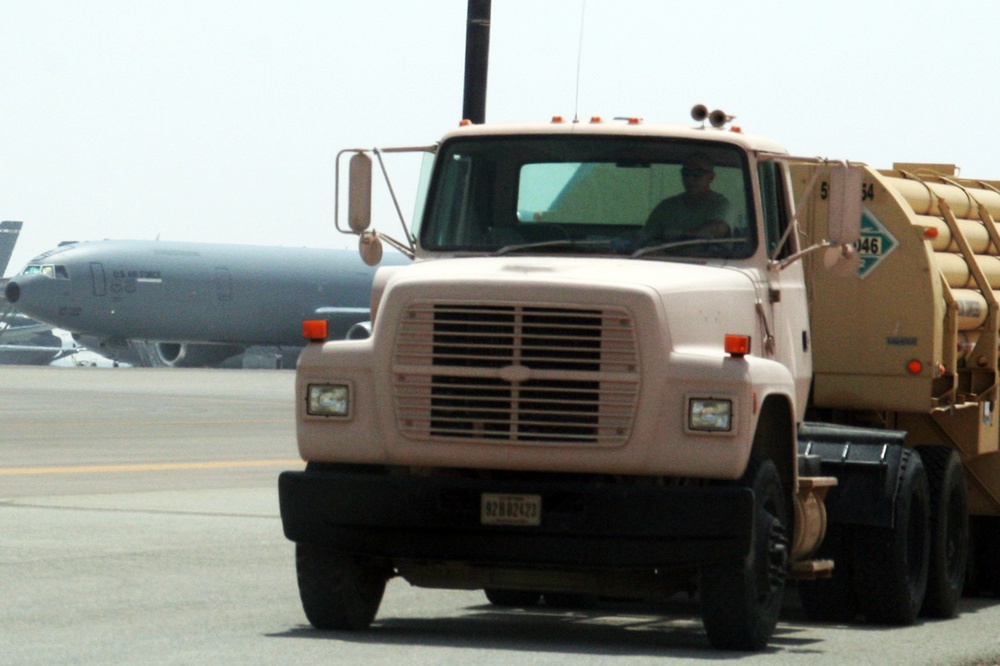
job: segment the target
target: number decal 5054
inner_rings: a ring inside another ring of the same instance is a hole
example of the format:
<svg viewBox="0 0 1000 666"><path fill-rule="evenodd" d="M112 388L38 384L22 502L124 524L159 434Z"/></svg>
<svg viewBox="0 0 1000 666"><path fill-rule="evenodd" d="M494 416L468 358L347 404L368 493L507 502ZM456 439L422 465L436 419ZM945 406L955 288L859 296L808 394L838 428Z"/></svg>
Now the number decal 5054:
<svg viewBox="0 0 1000 666"><path fill-rule="evenodd" d="M874 200L874 183L862 183L862 201L867 201ZM820 185L820 196L822 200L827 200L829 196L829 183L826 181L822 181Z"/></svg>

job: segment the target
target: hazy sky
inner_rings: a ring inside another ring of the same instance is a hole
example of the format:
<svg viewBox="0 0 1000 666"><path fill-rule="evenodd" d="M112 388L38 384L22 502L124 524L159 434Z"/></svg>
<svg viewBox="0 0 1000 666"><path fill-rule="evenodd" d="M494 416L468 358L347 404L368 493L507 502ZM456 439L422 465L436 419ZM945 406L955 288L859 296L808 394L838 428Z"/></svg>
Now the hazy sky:
<svg viewBox="0 0 1000 666"><path fill-rule="evenodd" d="M62 240L133 238L335 247L354 245L332 229L334 157L340 148L427 144L456 125L461 115L467 0L170 0L0 0L0 218L26 223L8 273ZM887 168L895 160L958 163L964 176L1000 180L1000 134L992 124L1000 104L1000 49L996 42L1000 1L842 1L838 3L634 0L493 0L487 121L547 120L553 115L641 116L649 120L687 123L693 103L726 110L746 132L769 135L795 154L848 158Z"/></svg>

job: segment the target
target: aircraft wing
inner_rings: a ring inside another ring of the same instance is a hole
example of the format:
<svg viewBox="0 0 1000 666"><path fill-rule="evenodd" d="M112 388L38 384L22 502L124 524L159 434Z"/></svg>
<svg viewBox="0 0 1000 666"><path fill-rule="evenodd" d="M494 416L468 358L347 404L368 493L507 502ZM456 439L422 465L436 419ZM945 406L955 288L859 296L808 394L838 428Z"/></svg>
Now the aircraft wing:
<svg viewBox="0 0 1000 666"><path fill-rule="evenodd" d="M342 315L352 316L361 315L366 315L370 313L370 308L366 307L346 307L326 306L315 309L315 313L319 316Z"/></svg>
<svg viewBox="0 0 1000 666"><path fill-rule="evenodd" d="M17 343L34 338L37 334L52 330L52 326L38 322L21 326L8 326L4 324L0 324L0 342L5 343Z"/></svg>
<svg viewBox="0 0 1000 666"><path fill-rule="evenodd" d="M47 365L72 352L74 350L65 350L59 347L39 345L0 344L0 364L31 365Z"/></svg>
<svg viewBox="0 0 1000 666"><path fill-rule="evenodd" d="M48 352L59 357L79 351L79 348L71 349L56 346L21 344L0 344L0 351L7 352Z"/></svg>
<svg viewBox="0 0 1000 666"><path fill-rule="evenodd" d="M23 223L19 221L4 221L0 223L0 278L4 275L7 268Z"/></svg>

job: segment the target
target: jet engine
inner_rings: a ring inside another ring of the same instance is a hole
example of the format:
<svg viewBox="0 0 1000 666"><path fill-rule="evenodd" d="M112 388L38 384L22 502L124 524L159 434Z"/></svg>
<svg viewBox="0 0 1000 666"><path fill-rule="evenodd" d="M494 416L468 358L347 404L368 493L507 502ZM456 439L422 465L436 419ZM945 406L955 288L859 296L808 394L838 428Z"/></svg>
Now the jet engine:
<svg viewBox="0 0 1000 666"><path fill-rule="evenodd" d="M205 344L159 342L153 345L153 360L155 365L161 365L171 367L212 367L217 366L227 359L244 351L246 347L235 345Z"/></svg>
<svg viewBox="0 0 1000 666"><path fill-rule="evenodd" d="M357 322L349 328L344 339L349 340L357 340L366 339L371 336L371 321Z"/></svg>

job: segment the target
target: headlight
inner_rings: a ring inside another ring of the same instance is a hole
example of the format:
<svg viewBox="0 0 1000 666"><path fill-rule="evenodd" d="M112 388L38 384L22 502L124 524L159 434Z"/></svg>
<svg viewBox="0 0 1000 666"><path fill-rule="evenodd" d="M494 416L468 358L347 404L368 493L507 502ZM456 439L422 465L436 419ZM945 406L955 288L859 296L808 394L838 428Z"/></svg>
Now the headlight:
<svg viewBox="0 0 1000 666"><path fill-rule="evenodd" d="M724 399L692 398L689 400L688 419L688 429L697 431L720 432L729 432L732 427L732 401Z"/></svg>
<svg viewBox="0 0 1000 666"><path fill-rule="evenodd" d="M351 417L351 387L347 384L309 384L307 390L307 413L311 415L345 418Z"/></svg>

